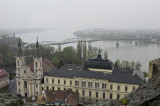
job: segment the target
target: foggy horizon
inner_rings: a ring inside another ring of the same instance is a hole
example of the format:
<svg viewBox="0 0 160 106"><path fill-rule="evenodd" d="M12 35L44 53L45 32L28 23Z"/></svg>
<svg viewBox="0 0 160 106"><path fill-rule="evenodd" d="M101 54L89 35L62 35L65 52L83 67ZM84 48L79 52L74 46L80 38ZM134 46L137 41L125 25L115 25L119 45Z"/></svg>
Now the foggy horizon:
<svg viewBox="0 0 160 106"><path fill-rule="evenodd" d="M0 1L0 10L1 16L0 23L0 29L11 29L34 28L43 28L47 29L58 28L62 28L85 29L97 28L112 29L155 29L160 28L160 16L159 12L160 8L160 1L140 0L136 0L132 1L128 0L118 0L120 1L112 0L113 1L107 0L78 0L67 0L69 1L61 0L57 0L51 1L47 0L43 1L39 0L26 0L28 1L22 0L16 0L12 1Z"/></svg>

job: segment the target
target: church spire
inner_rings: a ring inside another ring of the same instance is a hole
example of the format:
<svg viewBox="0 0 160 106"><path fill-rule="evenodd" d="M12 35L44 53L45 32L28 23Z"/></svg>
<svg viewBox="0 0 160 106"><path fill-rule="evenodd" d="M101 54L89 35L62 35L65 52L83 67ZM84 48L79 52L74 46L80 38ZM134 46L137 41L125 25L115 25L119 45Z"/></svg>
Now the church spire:
<svg viewBox="0 0 160 106"><path fill-rule="evenodd" d="M37 36L36 48L37 49L39 49L38 38Z"/></svg>
<svg viewBox="0 0 160 106"><path fill-rule="evenodd" d="M38 38L37 36L36 48L36 57L40 57L39 50Z"/></svg>
<svg viewBox="0 0 160 106"><path fill-rule="evenodd" d="M22 56L22 50L20 38L19 36L18 45L18 56Z"/></svg>
<svg viewBox="0 0 160 106"><path fill-rule="evenodd" d="M21 45L20 38L19 36L18 47L21 48Z"/></svg>

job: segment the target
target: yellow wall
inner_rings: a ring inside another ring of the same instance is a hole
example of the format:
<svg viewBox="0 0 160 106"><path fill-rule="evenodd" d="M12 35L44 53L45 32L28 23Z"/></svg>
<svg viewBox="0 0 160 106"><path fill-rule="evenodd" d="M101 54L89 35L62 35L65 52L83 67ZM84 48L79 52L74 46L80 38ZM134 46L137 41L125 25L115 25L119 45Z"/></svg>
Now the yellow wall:
<svg viewBox="0 0 160 106"><path fill-rule="evenodd" d="M44 76L44 82L45 90L47 90L47 85L49 88L49 90L52 90L52 87L54 87L54 90L58 90L59 87L61 89L59 90L64 90L64 88L68 89L72 89L72 91L74 91L78 90L79 93L81 98L86 98L97 99L101 99L103 100L103 93L105 93L105 97L104 99L109 99L110 97L110 93L112 93L113 97L113 99L117 99L117 94L120 94L120 98L122 98L132 91L133 89L133 85L136 88L138 88L139 85L132 84L128 84L118 83L110 82L107 80L96 79L86 78L66 78L56 77L48 76ZM82 87L81 83L82 81L86 81L86 87ZM99 88L95 88L95 82L99 82ZM102 83L106 83L107 85L107 87L106 88L102 88ZM89 88L88 86L88 82L92 82L92 87ZM79 81L79 86L75 86L75 81ZM92 95L93 96L89 97L89 91L93 92L92 93ZM120 85L120 91L117 91L117 86ZM113 90L110 90L110 85L112 84L113 86ZM129 87L128 88L128 91L125 91L125 86ZM82 95L82 91L84 90L85 92L85 96ZM98 98L96 96L96 92L98 92ZM52 83L52 79L54 79L54 83ZM58 80L60 80L60 84L58 84ZM72 81L72 85L70 85L70 81ZM64 79L66 82L66 84L64 84ZM48 83L47 81L48 78Z"/></svg>
<svg viewBox="0 0 160 106"><path fill-rule="evenodd" d="M100 69L88 68L90 71L100 71L106 73L110 73L111 75L112 71L112 70Z"/></svg>
<svg viewBox="0 0 160 106"><path fill-rule="evenodd" d="M47 86L49 91L50 89L51 91L53 87L55 89L53 90L58 90L59 87L61 91L62 90L66 89L67 91L68 89L72 89L72 91L78 91L81 98L86 98L93 99L97 100L98 99L104 100L102 99L110 99L110 94L112 94L112 99L117 99L117 94L121 95L120 96L121 99L133 90L133 85L136 89L140 85L130 84L119 83L111 82L107 81L109 80L102 79L84 78L75 77L73 78L67 78L48 76L44 76L44 84L41 84L41 80L32 80L34 79L36 75L41 75L42 69L42 58L39 59L35 58L34 61L34 66L36 61L37 63L38 67L34 70L40 71L36 73L35 73L31 71L29 67L24 65L24 57L17 57L16 59L16 63L19 62L19 65L16 65L17 71L16 69L17 77L16 79L17 83L17 94L22 94L20 95L25 96L25 91L27 94L27 96L36 96L42 93L42 86L44 90L47 90ZM89 70L96 71L100 71L106 73L112 73L112 70L96 69L91 69ZM27 81L27 89L24 88L24 81ZM86 82L86 87L82 86L82 81ZM77 86L75 85L75 81L79 81L79 86ZM95 87L95 83L99 83L99 87ZM106 88L102 88L102 84L106 84ZM88 85L89 82L93 84L92 85L90 88ZM125 91L125 86L129 87L127 91ZM117 90L117 86L119 85L120 86L120 90ZM111 91L110 86L111 84L113 87L113 89ZM82 93L84 90L85 94L83 97ZM96 92L98 92L98 97L96 97ZM90 92L92 93L90 97L89 95L89 91ZM70 81L72 81L72 85L70 85ZM103 98L103 94L105 94L105 98ZM27 72L25 73L24 74L24 69ZM52 83L52 78L54 81L54 83ZM61 82L59 83L58 84L58 79ZM65 85L64 83L64 79L66 83ZM39 92L38 93L38 94L35 93ZM48 78L48 83L47 81ZM20 86L19 84L20 81ZM38 85L37 87L35 86ZM23 60L23 64L22 62ZM38 78L40 78L39 76ZM19 91L20 89L20 93Z"/></svg>

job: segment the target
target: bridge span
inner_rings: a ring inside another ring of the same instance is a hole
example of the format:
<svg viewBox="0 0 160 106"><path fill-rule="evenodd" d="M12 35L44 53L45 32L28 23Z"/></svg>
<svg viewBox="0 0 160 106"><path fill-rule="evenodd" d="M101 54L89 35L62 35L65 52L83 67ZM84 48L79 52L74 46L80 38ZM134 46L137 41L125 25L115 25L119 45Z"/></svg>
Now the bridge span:
<svg viewBox="0 0 160 106"><path fill-rule="evenodd" d="M87 38L86 38L70 38L59 42L53 41L42 41L38 43L45 46L54 45L61 45L71 43L75 43L79 41L91 42L100 41L98 40L93 39L95 40ZM27 47L31 45L35 45L35 43L30 43L32 44L25 44L24 47Z"/></svg>

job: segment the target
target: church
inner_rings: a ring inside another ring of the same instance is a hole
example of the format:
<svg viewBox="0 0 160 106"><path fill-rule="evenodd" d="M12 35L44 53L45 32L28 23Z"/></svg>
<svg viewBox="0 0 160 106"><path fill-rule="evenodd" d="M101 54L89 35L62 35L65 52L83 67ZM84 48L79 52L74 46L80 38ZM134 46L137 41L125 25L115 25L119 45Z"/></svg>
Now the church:
<svg viewBox="0 0 160 106"><path fill-rule="evenodd" d="M95 59L88 59L85 63L83 67L76 65L67 64L59 69L56 69L56 68L52 66L49 70L45 70L44 72L44 64L46 64L40 56L39 51L39 46L38 41L37 39L36 48L36 55L33 59L34 61L32 65L26 65L25 62L25 56L22 55L22 49L20 40L19 38L18 49L18 55L16 58L16 76L17 90L17 94L21 95L23 97L31 97L34 101L36 96L42 94L42 91L46 91L69 90L80 93L79 94L80 100L80 102L94 103L102 101L108 99L119 99L123 98L131 92L139 87L139 84L144 81L143 80L139 74L137 74L136 70L132 69L114 68L112 61L108 59L104 60L101 55L100 51ZM52 64L48 65L49 66Z"/></svg>

